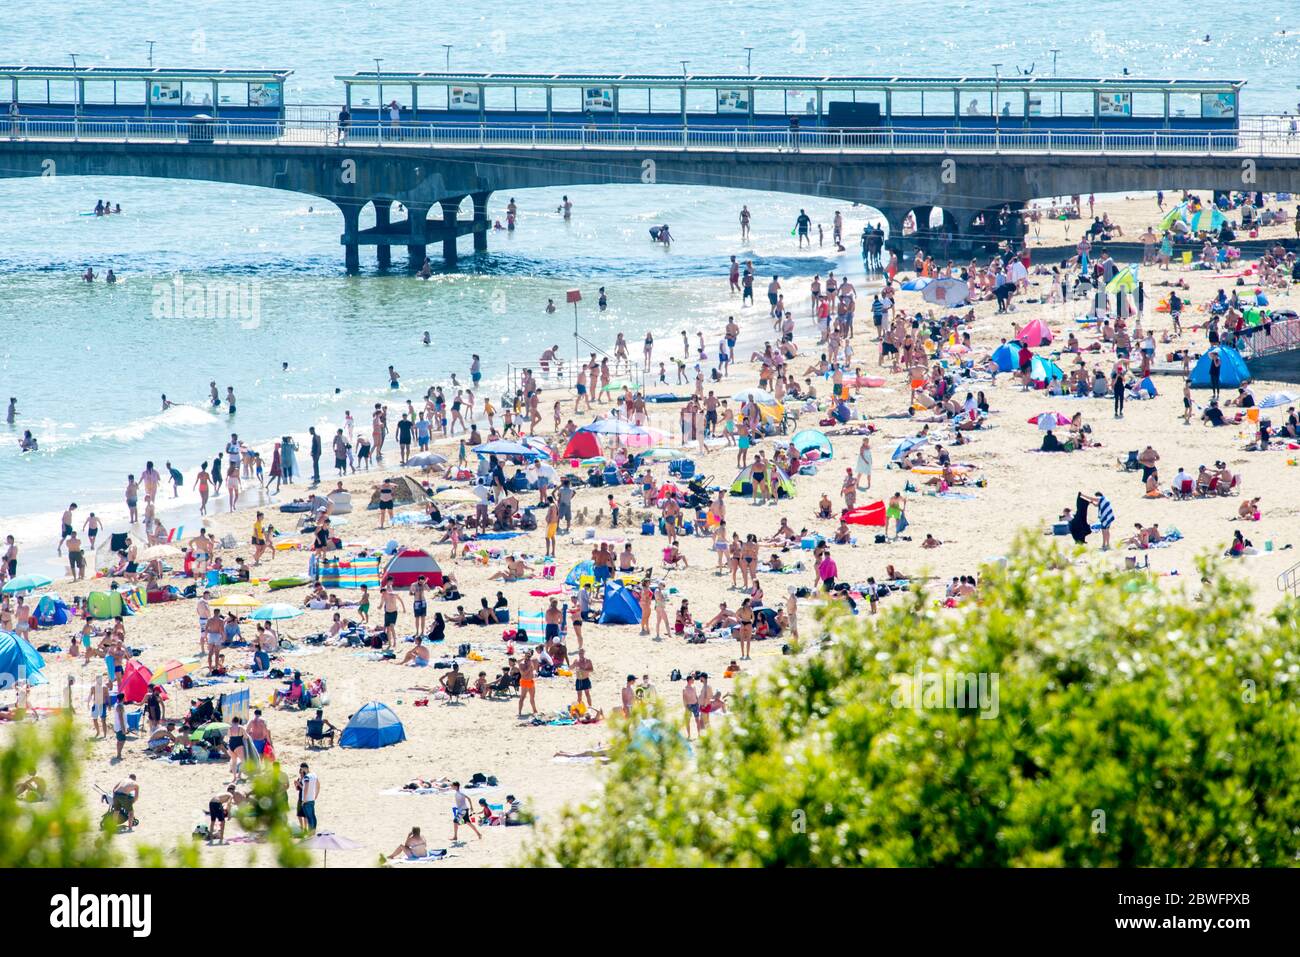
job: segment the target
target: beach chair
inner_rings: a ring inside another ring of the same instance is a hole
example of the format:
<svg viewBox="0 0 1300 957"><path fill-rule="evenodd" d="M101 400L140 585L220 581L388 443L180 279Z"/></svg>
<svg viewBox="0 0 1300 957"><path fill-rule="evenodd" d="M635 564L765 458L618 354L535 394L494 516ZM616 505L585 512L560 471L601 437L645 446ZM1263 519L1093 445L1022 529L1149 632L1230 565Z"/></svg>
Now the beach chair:
<svg viewBox="0 0 1300 957"><path fill-rule="evenodd" d="M305 735L306 748L319 748L322 741L328 741L331 748L334 744L335 733L332 729L328 730L324 728L324 719L309 719L306 724Z"/></svg>
<svg viewBox="0 0 1300 957"><path fill-rule="evenodd" d="M455 672L450 677L445 687L448 697L448 704L456 703L467 690L467 683L463 673Z"/></svg>

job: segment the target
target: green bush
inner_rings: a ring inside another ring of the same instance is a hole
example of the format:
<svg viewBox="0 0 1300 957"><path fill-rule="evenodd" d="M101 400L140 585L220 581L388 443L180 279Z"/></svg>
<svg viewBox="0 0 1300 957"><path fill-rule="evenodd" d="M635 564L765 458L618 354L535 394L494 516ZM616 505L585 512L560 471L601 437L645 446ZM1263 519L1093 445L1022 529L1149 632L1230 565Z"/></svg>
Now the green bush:
<svg viewBox="0 0 1300 957"><path fill-rule="evenodd" d="M571 866L1020 866L1123 867L1276 866L1294 864L1300 851L1300 736L1295 689L1300 674L1295 607L1288 603L1270 617L1255 612L1248 587L1202 561L1199 578L1161 584L1144 572L1107 572L1072 566L1041 540L1020 539L1003 567L985 568L979 603L948 611L918 592L886 602L881 616L826 616L832 645L813 656L788 659L731 698L732 715L691 747L665 723L622 725L598 800L564 812L529 853L530 864ZM966 707L912 707L911 689L957 674L985 676L989 696ZM662 689L671 721L680 727L679 684Z"/></svg>

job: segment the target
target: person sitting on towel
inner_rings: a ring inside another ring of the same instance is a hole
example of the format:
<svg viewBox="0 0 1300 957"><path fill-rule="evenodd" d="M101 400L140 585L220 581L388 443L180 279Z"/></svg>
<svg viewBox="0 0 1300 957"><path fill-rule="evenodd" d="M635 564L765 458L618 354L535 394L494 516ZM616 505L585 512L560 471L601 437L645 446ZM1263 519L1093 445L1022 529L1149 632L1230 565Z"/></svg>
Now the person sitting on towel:
<svg viewBox="0 0 1300 957"><path fill-rule="evenodd" d="M403 855L408 860L422 859L428 856L428 849L426 840L424 839L418 826L414 826L404 841L387 858L391 860Z"/></svg>

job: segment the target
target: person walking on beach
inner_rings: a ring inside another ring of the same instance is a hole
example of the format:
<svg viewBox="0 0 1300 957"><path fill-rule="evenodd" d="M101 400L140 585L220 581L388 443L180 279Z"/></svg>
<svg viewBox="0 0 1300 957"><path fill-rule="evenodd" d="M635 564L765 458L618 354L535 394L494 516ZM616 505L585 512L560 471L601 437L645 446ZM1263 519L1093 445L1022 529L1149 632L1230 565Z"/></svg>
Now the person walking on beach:
<svg viewBox="0 0 1300 957"><path fill-rule="evenodd" d="M453 842L458 840L459 825L463 824L469 827L481 841L482 835L472 820L472 803L462 790L459 781L452 782L453 816Z"/></svg>

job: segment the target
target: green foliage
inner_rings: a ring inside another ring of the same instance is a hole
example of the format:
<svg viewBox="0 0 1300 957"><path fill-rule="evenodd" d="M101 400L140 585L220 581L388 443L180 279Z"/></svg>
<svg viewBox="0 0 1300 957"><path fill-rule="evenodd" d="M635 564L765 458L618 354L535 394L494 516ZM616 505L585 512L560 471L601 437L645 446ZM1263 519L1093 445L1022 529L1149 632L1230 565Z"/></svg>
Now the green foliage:
<svg viewBox="0 0 1300 957"><path fill-rule="evenodd" d="M311 865L311 854L296 843L289 821L288 778L278 762L264 765L252 780L248 800L241 805L237 813L238 821L246 831L264 836L274 853L276 862L280 867L305 867Z"/></svg>
<svg viewBox="0 0 1300 957"><path fill-rule="evenodd" d="M1162 587L1145 573L1099 571L1070 565L1040 540L1020 539L1003 568L986 568L978 604L946 611L918 592L897 600L879 617L827 616L834 644L814 657L788 660L732 697L730 718L691 747L662 723L650 731L636 720L621 726L603 791L596 801L567 811L530 852L532 864L572 866L1285 866L1300 855L1300 725L1295 686L1300 677L1296 606L1288 604L1269 617L1255 613L1248 587L1202 562L1199 595ZM997 678L997 707L912 707L918 671L925 686L927 675L978 674ZM681 727L675 687L667 711Z"/></svg>
<svg viewBox="0 0 1300 957"><path fill-rule="evenodd" d="M57 719L36 725L22 724L13 729L11 742L0 750L0 868L31 867L112 867L120 860L111 848L111 837L99 828L98 814L89 813L79 791L82 746L71 720ZM34 801L35 791L19 796L19 788L29 784L37 785L46 799Z"/></svg>

